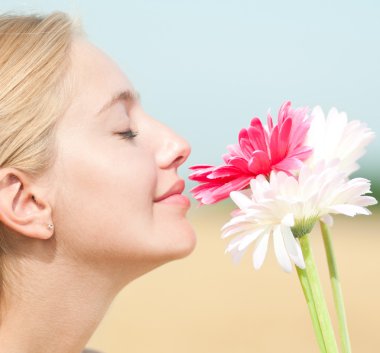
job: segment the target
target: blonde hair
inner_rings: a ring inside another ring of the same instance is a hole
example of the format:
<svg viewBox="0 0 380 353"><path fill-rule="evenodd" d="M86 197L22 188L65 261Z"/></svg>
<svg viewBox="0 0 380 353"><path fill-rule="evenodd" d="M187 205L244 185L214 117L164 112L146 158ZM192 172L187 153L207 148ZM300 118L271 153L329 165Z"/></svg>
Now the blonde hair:
<svg viewBox="0 0 380 353"><path fill-rule="evenodd" d="M70 62L70 49L75 29L72 20L64 13L56 12L47 16L27 15L0 15L0 168L12 167L22 171L33 177L38 176L51 165L54 154L54 130L57 122L63 114L69 103L69 92L67 82L67 73ZM2 292L3 282L3 263L2 259L7 249L6 238L7 232L4 225L0 222L0 297Z"/></svg>

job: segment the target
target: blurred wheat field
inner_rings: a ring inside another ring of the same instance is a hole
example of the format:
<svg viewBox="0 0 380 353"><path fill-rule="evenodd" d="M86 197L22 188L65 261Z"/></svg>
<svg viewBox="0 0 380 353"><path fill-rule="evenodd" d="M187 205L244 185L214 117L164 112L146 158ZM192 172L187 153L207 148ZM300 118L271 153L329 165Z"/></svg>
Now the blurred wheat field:
<svg viewBox="0 0 380 353"><path fill-rule="evenodd" d="M164 353L275 353L319 353L308 312L296 272L284 273L278 265L273 254L273 246L269 249L268 256L261 270L256 272L252 267L250 253L246 254L241 264L237 265L232 264L230 256L223 253L227 242L221 239L219 229L229 218L229 204L190 210L189 217L197 233L198 242L194 253L187 258L167 264L130 284L118 296L87 346L98 349L105 353L143 353L147 352ZM333 239L345 300L353 352L379 353L380 343L380 282L380 211L369 217L361 216L352 219L338 217L332 229ZM322 240L317 226L312 239L314 253L335 325L337 328Z"/></svg>

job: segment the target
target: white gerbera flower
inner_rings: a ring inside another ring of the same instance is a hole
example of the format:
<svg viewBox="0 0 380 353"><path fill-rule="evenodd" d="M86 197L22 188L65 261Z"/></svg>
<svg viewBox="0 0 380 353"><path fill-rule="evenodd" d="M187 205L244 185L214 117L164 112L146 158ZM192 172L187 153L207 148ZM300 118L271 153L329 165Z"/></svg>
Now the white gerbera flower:
<svg viewBox="0 0 380 353"><path fill-rule="evenodd" d="M311 124L305 144L313 148L313 153L307 164L314 165L322 160L328 162L336 159L340 161L340 168L348 175L355 171L359 168L357 160L364 155L366 146L371 142L374 137L374 133L363 123L357 120L348 122L346 112L338 112L337 108L332 108L329 112L326 118L320 106L316 106L311 113L312 119Z"/></svg>
<svg viewBox="0 0 380 353"><path fill-rule="evenodd" d="M359 214L370 214L369 210L364 207L378 202L372 197L363 195L370 192L370 183L367 179L359 178L348 180L337 163L327 166L321 163L312 169L308 166L303 166L297 179L282 172L272 172L269 181L262 175L251 180L251 194L247 196L247 191L239 192L233 192L229 195L240 209L233 213L233 217L222 229L222 238L236 236L228 245L226 251L232 254L235 261L239 261L251 243L256 241L257 245L253 255L253 264L255 269L259 269L262 265L267 252L269 237L273 236L275 254L281 267L287 272L292 271L292 261L300 268L305 268L303 256L297 238L310 233L316 221L320 219L328 223L332 222L331 214L341 214L352 216Z"/></svg>

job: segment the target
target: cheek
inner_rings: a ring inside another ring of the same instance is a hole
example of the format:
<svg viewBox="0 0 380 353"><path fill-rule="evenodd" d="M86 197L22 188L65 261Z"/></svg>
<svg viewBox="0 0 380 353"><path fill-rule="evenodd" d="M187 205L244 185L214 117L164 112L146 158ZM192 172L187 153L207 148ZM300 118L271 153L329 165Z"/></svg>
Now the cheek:
<svg viewBox="0 0 380 353"><path fill-rule="evenodd" d="M149 233L153 222L152 199L156 184L156 174L155 165L149 155L135 150L126 154L125 149L121 148L112 151L101 148L96 149L92 146L87 149L82 147L80 152L67 149L62 156L58 173L60 181L57 185L62 185L58 198L57 211L54 215L58 234L60 229L65 247L83 257L94 255L100 252L115 256L115 251L130 252L136 252L142 240L135 236L144 228Z"/></svg>

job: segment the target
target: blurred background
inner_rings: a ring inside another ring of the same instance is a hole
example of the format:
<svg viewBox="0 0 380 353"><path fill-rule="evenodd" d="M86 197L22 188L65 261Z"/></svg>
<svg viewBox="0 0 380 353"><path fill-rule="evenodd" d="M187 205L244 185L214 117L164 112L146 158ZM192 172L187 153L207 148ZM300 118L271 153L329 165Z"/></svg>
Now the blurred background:
<svg viewBox="0 0 380 353"><path fill-rule="evenodd" d="M80 19L90 40L104 50L119 63L141 94L144 107L151 114L184 136L192 145L194 151L180 173L185 179L188 175L188 166L195 164L218 164L227 144L236 143L238 131L247 126L254 115L265 118L269 108L274 116L284 100L291 100L294 106L321 106L326 112L333 106L347 113L349 118L362 120L380 136L380 113L377 105L380 100L380 3L374 0L352 1L313 1L199 0L185 1L163 0L120 0L96 1L86 0L34 1L1 0L0 12L46 12L63 9ZM282 272L271 255L258 273L252 269L249 256L236 268L224 253L225 242L220 239L219 229L228 219L233 206L226 201L216 206L198 208L194 206L188 215L198 234L198 247L190 258L169 264L134 282L119 295L88 345L108 353L147 352L167 353L222 352L318 352L296 273L289 275ZM375 211L373 216L350 219L338 218L333 232L346 301L354 352L379 352L380 276L379 238L380 213ZM380 141L377 137L361 160L361 170L355 174L371 179L376 198L380 197L380 180L379 159ZM319 235L317 231L314 237L317 260L320 264L326 290L330 294ZM188 183L188 189L195 185Z"/></svg>

